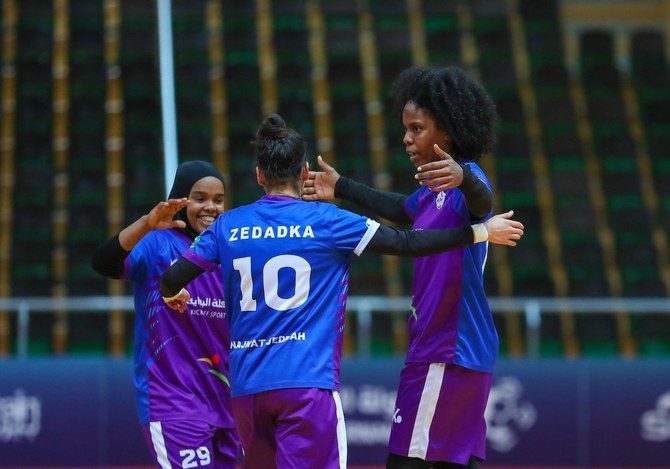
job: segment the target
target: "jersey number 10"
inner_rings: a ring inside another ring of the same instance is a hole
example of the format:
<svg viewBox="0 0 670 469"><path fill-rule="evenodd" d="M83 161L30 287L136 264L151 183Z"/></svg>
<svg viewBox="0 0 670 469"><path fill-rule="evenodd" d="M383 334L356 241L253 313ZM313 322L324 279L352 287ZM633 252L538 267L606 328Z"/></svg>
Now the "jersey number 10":
<svg viewBox="0 0 670 469"><path fill-rule="evenodd" d="M300 306L307 300L310 290L310 283L311 267L307 260L301 257L293 255L280 255L269 259L262 269L262 282L266 305L278 311L285 311ZM253 286L256 279L252 278L255 273L251 270L251 257L235 258L232 266L240 273L241 281L240 287L242 296L240 303L241 311L256 311L256 301L253 297ZM288 298L281 297L278 292L279 276L279 271L284 268L293 270L295 274L295 287L293 295Z"/></svg>

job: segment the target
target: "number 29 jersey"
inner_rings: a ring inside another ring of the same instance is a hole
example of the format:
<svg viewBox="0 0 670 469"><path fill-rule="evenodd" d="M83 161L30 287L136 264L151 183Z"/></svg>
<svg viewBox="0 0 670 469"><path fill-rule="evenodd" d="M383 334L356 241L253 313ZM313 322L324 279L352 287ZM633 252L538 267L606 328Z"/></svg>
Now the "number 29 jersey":
<svg viewBox="0 0 670 469"><path fill-rule="evenodd" d="M338 389L345 313L349 279L349 265L352 254L360 255L380 225L371 219L348 212L328 203L308 202L284 196L265 195L255 203L228 211L219 217L213 225L196 239L184 256L209 272L221 264L226 304L231 332L230 361L231 387L233 397L284 388L305 388Z"/></svg>

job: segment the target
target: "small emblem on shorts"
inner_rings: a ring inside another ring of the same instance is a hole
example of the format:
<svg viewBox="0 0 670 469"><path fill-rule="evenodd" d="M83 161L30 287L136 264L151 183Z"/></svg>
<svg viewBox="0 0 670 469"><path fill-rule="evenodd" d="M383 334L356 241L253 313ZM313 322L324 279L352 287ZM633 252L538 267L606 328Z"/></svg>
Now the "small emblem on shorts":
<svg viewBox="0 0 670 469"><path fill-rule="evenodd" d="M393 423L401 423L402 421L402 417L403 416L399 415L400 410L399 408L395 410L393 418Z"/></svg>
<svg viewBox="0 0 670 469"><path fill-rule="evenodd" d="M437 195L436 202L436 206L438 210L442 208L444 204L445 198L445 193L446 192L442 191Z"/></svg>

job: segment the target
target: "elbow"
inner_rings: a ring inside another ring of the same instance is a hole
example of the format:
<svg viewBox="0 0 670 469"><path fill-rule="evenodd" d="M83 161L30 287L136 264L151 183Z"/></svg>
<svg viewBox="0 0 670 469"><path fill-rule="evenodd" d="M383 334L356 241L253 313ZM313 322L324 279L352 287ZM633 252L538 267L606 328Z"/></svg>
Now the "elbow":
<svg viewBox="0 0 670 469"><path fill-rule="evenodd" d="M491 212L493 208L493 202L492 198L489 193L486 197L482 197L477 200L467 204L468 210L473 217L477 219L482 219L488 216Z"/></svg>
<svg viewBox="0 0 670 469"><path fill-rule="evenodd" d="M102 276L114 279L120 279L123 273L123 267L112 269L110 265L103 256L102 256L95 253L91 259L90 265L93 271Z"/></svg>
<svg viewBox="0 0 670 469"><path fill-rule="evenodd" d="M100 260L95 255L95 253L90 262L90 265L93 270L100 275L105 276L107 275L102 271L102 266Z"/></svg>
<svg viewBox="0 0 670 469"><path fill-rule="evenodd" d="M469 210L472 217L478 220L482 220L488 216L491 212L491 208L480 208L482 209L470 210Z"/></svg>

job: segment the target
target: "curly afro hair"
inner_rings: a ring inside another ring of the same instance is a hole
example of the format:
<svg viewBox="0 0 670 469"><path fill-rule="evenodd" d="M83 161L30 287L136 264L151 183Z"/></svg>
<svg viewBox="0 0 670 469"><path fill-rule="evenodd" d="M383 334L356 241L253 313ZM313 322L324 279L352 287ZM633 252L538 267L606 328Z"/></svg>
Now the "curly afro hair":
<svg viewBox="0 0 670 469"><path fill-rule="evenodd" d="M393 86L394 112L402 116L402 111L407 102L412 102L435 120L437 127L447 132L453 141L452 156L458 161L477 161L482 155L493 151L496 144L496 133L499 117L494 103L485 89L461 68L450 66L441 68L435 67L412 67L401 72Z"/></svg>

